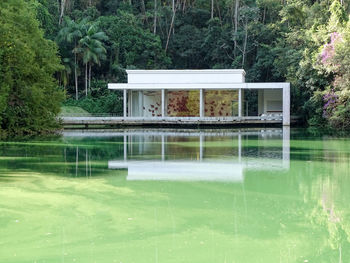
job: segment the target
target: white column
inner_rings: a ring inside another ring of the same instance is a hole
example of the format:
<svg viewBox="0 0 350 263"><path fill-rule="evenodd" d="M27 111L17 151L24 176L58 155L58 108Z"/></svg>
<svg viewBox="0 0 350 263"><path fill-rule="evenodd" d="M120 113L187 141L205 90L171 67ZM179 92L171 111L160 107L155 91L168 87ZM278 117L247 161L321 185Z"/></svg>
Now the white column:
<svg viewBox="0 0 350 263"><path fill-rule="evenodd" d="M199 114L201 118L204 117L204 90L202 89L200 89L200 103L199 112L200 110Z"/></svg>
<svg viewBox="0 0 350 263"><path fill-rule="evenodd" d="M127 91L125 88L123 91L123 117L126 118L127 116Z"/></svg>
<svg viewBox="0 0 350 263"><path fill-rule="evenodd" d="M242 92L241 88L239 88L238 93L238 117L242 117Z"/></svg>
<svg viewBox="0 0 350 263"><path fill-rule="evenodd" d="M245 94L245 90L243 88L241 91L241 102L242 100L241 107L241 115L242 117L246 116L245 114L244 99L245 95L243 94Z"/></svg>
<svg viewBox="0 0 350 263"><path fill-rule="evenodd" d="M258 92L258 116L259 116L264 113L264 91L263 89L259 89Z"/></svg>
<svg viewBox="0 0 350 263"><path fill-rule="evenodd" d="M139 109L139 117L143 117L143 92L141 91L138 92Z"/></svg>
<svg viewBox="0 0 350 263"><path fill-rule="evenodd" d="M161 91L161 113L162 117L165 117L165 91L163 88Z"/></svg>
<svg viewBox="0 0 350 263"><path fill-rule="evenodd" d="M290 84L288 83L289 84L284 87L283 88L283 125L285 126L289 126L290 124Z"/></svg>
<svg viewBox="0 0 350 263"><path fill-rule="evenodd" d="M130 116L132 117L136 116L135 115L133 104L133 93L131 89L130 91Z"/></svg>
<svg viewBox="0 0 350 263"><path fill-rule="evenodd" d="M128 101L127 99L128 103L127 107L128 109L128 116L130 117L134 116L132 114L132 90L129 90L128 93L128 97L127 95Z"/></svg>

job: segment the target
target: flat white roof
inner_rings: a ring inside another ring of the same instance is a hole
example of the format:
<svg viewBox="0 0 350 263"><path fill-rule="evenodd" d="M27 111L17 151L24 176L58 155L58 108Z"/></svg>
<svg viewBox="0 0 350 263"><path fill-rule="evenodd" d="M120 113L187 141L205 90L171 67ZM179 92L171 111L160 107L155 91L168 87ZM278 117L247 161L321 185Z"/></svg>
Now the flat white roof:
<svg viewBox="0 0 350 263"><path fill-rule="evenodd" d="M204 69L202 70L127 70L128 80L127 82L130 84L146 84L160 84L160 83L164 84L168 83L177 84L184 84L207 83L245 83L245 71L242 69Z"/></svg>
<svg viewBox="0 0 350 263"><path fill-rule="evenodd" d="M128 83L112 83L108 84L108 89L125 90L160 90L164 89L171 90L197 90L204 89L208 90L235 89L278 89L289 88L290 83L245 83L245 71L242 69L196 69L194 70L126 70L128 77Z"/></svg>
<svg viewBox="0 0 350 263"><path fill-rule="evenodd" d="M274 83L234 83L230 84L226 83L193 83L189 84L181 83L153 83L155 84L147 83L112 83L108 84L108 89L121 90L160 90L164 89L169 90L198 90L202 89L207 90L240 89L281 89L289 87L290 83L281 82L283 83L272 82Z"/></svg>
<svg viewBox="0 0 350 263"><path fill-rule="evenodd" d="M183 70L173 69L171 70L126 70L127 74L178 74L243 74L243 76L247 75L244 69L209 69Z"/></svg>

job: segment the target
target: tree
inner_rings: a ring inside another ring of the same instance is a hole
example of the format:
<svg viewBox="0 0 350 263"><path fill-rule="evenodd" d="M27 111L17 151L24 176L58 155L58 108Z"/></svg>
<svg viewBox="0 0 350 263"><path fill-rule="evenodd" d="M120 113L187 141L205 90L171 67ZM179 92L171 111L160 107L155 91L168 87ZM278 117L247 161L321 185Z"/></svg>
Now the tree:
<svg viewBox="0 0 350 263"><path fill-rule="evenodd" d="M59 80L60 85L63 85L64 88L66 88L69 82L71 73L72 73L72 70L75 66L74 62L69 58L62 58L63 69L60 71L60 75Z"/></svg>
<svg viewBox="0 0 350 263"><path fill-rule="evenodd" d="M345 130L350 128L350 61L350 23L346 18L344 9L339 1L334 1L330 8L330 17L327 28L330 36L329 42L323 46L320 54L318 54L318 59L315 67L319 67L331 76L332 80L328 89L324 92L323 101L323 115L328 121L333 128Z"/></svg>
<svg viewBox="0 0 350 263"><path fill-rule="evenodd" d="M73 44L73 46L69 46L67 47L74 55L74 67L75 89L75 95L77 101L78 99L78 94L79 90L78 85L78 70L79 66L78 61L78 44L79 40L83 37L83 32L86 31L86 25L88 21L84 19L77 23L73 20L72 21L69 17L65 17L64 25L59 32L57 38L57 42L59 43L66 42L69 44ZM61 47L61 51L62 53L62 49Z"/></svg>
<svg viewBox="0 0 350 263"><path fill-rule="evenodd" d="M56 117L60 110L60 106L64 96L63 92L58 87L57 82L52 75L61 69L59 57L57 55L57 48L54 42L44 39L42 30L39 29L39 23L36 19L35 9L27 1L21 0L2 0L0 4L0 99L0 127L8 133L24 134L50 131L58 126Z"/></svg>
<svg viewBox="0 0 350 263"><path fill-rule="evenodd" d="M101 60L106 58L106 50L102 41L109 40L105 33L99 30L96 24L90 24L87 29L84 33L83 37L79 41L79 45L78 49L79 53L81 53L83 61L85 65L85 92L87 97L88 91L88 87L90 90L91 76L91 68L93 64L100 65Z"/></svg>
<svg viewBox="0 0 350 263"><path fill-rule="evenodd" d="M324 95L333 89L344 105L350 100L343 96L338 96L340 91L344 93L347 82L347 60L341 56L348 53L345 46L334 47L334 55L327 66L319 62L324 45L330 47L330 35L335 32L341 34L346 45L345 29L350 11L350 3L340 0L211 0L142 0L138 1L122 0L35 0L39 2L30 1L37 11L37 17L46 33L46 37L53 39L56 34L59 21L63 19L58 40L60 52L65 69L57 75L60 82L65 86L67 93L71 93L78 97L78 85L85 83L85 93L98 82L126 81L125 68L151 69L172 68L186 69L195 68L244 68L247 72L247 81L287 81L292 83L292 114L303 116L304 122L320 125L331 121L323 117ZM80 43L91 25L97 23L101 31L105 32L109 40L99 40L103 45L94 44L88 37ZM85 72L85 80L78 78L80 69ZM331 64L342 66L335 69ZM92 98L96 93L90 92ZM74 78L69 77L74 74Z"/></svg>
<svg viewBox="0 0 350 263"><path fill-rule="evenodd" d="M141 24L134 15L126 12L119 12L117 16L107 16L101 17L98 21L100 27L103 32L105 32L109 39L107 49L107 60L101 64L101 69L106 73L107 72L106 67L111 75L115 75L125 68L139 68L148 69L167 68L170 63L170 59L166 56L161 44L159 36L155 35L151 32L142 28Z"/></svg>

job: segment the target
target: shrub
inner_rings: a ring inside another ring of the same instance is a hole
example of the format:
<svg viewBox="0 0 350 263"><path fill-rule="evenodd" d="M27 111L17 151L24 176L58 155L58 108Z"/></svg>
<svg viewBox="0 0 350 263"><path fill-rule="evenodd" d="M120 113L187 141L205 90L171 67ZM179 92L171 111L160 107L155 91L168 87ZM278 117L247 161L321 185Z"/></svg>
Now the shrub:
<svg viewBox="0 0 350 263"><path fill-rule="evenodd" d="M78 101L70 97L64 104L66 106L77 106L82 108L90 113L97 114L109 114L117 116L123 116L123 99L122 95L120 91L112 91L108 90L106 81L101 80L93 80L91 84L91 88L88 96L83 98Z"/></svg>

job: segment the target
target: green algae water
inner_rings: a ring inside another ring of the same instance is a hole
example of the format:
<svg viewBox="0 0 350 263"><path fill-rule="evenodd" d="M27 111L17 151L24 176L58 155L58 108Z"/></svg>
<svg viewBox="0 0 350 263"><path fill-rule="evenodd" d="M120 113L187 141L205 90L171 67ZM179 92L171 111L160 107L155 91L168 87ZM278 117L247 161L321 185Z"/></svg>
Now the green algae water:
<svg viewBox="0 0 350 263"><path fill-rule="evenodd" d="M350 262L350 138L338 138L308 135L302 131L285 129L244 130L186 130L182 131L136 130L97 132L66 132L58 138L0 142L0 262L175 262L318 262Z"/></svg>

